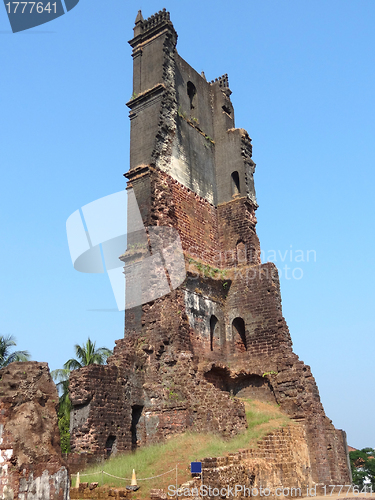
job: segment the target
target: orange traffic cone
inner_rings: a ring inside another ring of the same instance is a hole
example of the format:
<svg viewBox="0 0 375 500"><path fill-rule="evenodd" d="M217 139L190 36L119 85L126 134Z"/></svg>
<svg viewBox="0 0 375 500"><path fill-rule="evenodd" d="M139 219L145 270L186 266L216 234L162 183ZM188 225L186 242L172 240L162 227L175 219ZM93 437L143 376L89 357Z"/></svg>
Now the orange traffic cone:
<svg viewBox="0 0 375 500"><path fill-rule="evenodd" d="M137 483L136 476L134 468L133 470L131 482L131 486L137 486Z"/></svg>

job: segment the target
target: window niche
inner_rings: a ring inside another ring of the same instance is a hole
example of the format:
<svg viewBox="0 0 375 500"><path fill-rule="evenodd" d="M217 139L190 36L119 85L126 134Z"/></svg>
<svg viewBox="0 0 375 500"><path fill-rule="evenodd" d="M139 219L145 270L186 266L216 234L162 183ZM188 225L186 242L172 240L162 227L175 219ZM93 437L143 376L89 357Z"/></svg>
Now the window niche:
<svg viewBox="0 0 375 500"><path fill-rule="evenodd" d="M108 457L116 453L116 436L112 435L109 435L106 441L105 448L107 456Z"/></svg>
<svg viewBox="0 0 375 500"><path fill-rule="evenodd" d="M195 106L194 105L194 98L196 94L196 88L194 84L190 81L188 81L187 84L187 93L189 97L190 101L190 109L193 110Z"/></svg>
<svg viewBox="0 0 375 500"><path fill-rule="evenodd" d="M236 171L234 171L231 175L231 183L232 197L236 196L240 194L240 184L239 173Z"/></svg>
<svg viewBox="0 0 375 500"><path fill-rule="evenodd" d="M236 249L236 253L237 265L245 265L247 262L247 257L246 244L241 240L237 242Z"/></svg>
<svg viewBox="0 0 375 500"><path fill-rule="evenodd" d="M241 353L247 351L247 343L245 327L245 321L240 317L238 317L233 320L232 325L232 336L234 344L235 351Z"/></svg>
<svg viewBox="0 0 375 500"><path fill-rule="evenodd" d="M132 446L132 450L136 449L138 447L140 439L139 432L139 422L142 414L143 408L144 407L139 405L135 405L133 406L132 407L132 419L131 426Z"/></svg>
<svg viewBox="0 0 375 500"><path fill-rule="evenodd" d="M216 346L219 342L220 338L219 337L219 329L218 318L214 315L212 315L210 319L210 350L213 351Z"/></svg>

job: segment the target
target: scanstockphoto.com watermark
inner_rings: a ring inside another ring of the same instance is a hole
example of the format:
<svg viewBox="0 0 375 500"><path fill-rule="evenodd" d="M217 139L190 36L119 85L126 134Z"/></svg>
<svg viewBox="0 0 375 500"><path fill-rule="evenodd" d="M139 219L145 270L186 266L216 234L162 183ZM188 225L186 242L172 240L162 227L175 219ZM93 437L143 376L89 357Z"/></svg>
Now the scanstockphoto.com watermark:
<svg viewBox="0 0 375 500"><path fill-rule="evenodd" d="M252 487L248 487L244 485L236 485L232 486L228 485L220 488L207 485L201 485L200 487L186 488L178 488L174 485L169 485L168 490L168 495L171 497L188 497L192 498L197 497L209 497L207 498L215 497L226 498L242 496L243 497L274 497L272 496L283 497L287 496L294 497L302 497L302 489L298 487L296 488L289 488L279 487L274 490L268 488L258 487L260 488Z"/></svg>
<svg viewBox="0 0 375 500"><path fill-rule="evenodd" d="M214 497L226 498L235 497L284 497L295 498L302 497L331 496L333 493L344 498L350 495L369 494L373 493L371 485L367 485L361 489L355 485L333 485L319 486L321 491L317 492L317 485L309 487L287 487L281 486L273 489L260 487L249 487L242 485L227 486L219 488L206 485L201 485L200 487L186 488L178 488L174 485L168 485L168 497L188 497L192 498L201 497L205 497L209 498Z"/></svg>

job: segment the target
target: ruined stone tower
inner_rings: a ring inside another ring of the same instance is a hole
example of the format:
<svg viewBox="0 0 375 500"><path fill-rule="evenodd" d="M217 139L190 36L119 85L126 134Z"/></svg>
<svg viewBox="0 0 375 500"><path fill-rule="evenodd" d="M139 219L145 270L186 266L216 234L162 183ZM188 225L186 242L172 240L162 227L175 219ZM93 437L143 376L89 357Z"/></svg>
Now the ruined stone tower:
<svg viewBox="0 0 375 500"><path fill-rule="evenodd" d="M293 419L301 424L307 445L313 482L328 484L349 484L345 434L335 429L321 405L317 386L309 368L294 354L287 325L282 315L279 282L276 267L271 263L261 264L259 240L255 231L257 206L254 187L251 139L245 130L236 128L227 75L209 82L180 57L176 50L177 34L165 9L145 21L139 11L135 24L133 39L129 42L133 49L133 96L129 102L131 126L130 168L126 175L129 194L128 227L128 247L123 256L127 281L124 338L117 341L114 353L106 366L91 366L72 373L70 387L73 409L71 423L72 446L75 451L89 451L101 455L107 450L121 452L161 440L167 436L187 429L217 432L228 438L247 427L243 403L236 396L275 402ZM184 266L184 280L174 281L174 271L165 254L163 263L141 279L154 294L149 301L134 301L134 276L131 272L147 258L161 254L165 245L165 234L157 231L169 227L179 236ZM168 285L168 293L156 293L162 278Z"/></svg>

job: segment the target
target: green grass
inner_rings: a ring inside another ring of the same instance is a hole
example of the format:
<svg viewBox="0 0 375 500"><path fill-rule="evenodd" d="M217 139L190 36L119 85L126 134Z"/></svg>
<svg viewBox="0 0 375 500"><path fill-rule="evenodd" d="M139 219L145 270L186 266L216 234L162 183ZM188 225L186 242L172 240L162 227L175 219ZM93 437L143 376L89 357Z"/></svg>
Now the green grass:
<svg viewBox="0 0 375 500"><path fill-rule="evenodd" d="M136 452L114 457L82 472L86 474L102 470L115 476L130 478L126 481L112 478L101 474L86 476L81 476L81 481L91 482L96 481L114 486L129 486L133 468L135 469L140 489L133 498L140 499L149 498L149 492L151 488L168 488L168 485L176 483L176 463L178 471L178 485L191 479L190 468L190 461L198 461L207 457L217 457L236 452L240 449L255 448L257 441L276 428L287 425L291 421L280 410L276 404L247 400L243 400L245 404L248 427L244 432L227 441L214 434L200 434L188 432L169 438L166 442L149 446L138 450ZM153 477L163 473L172 469L170 473L159 478L141 482L139 479Z"/></svg>

